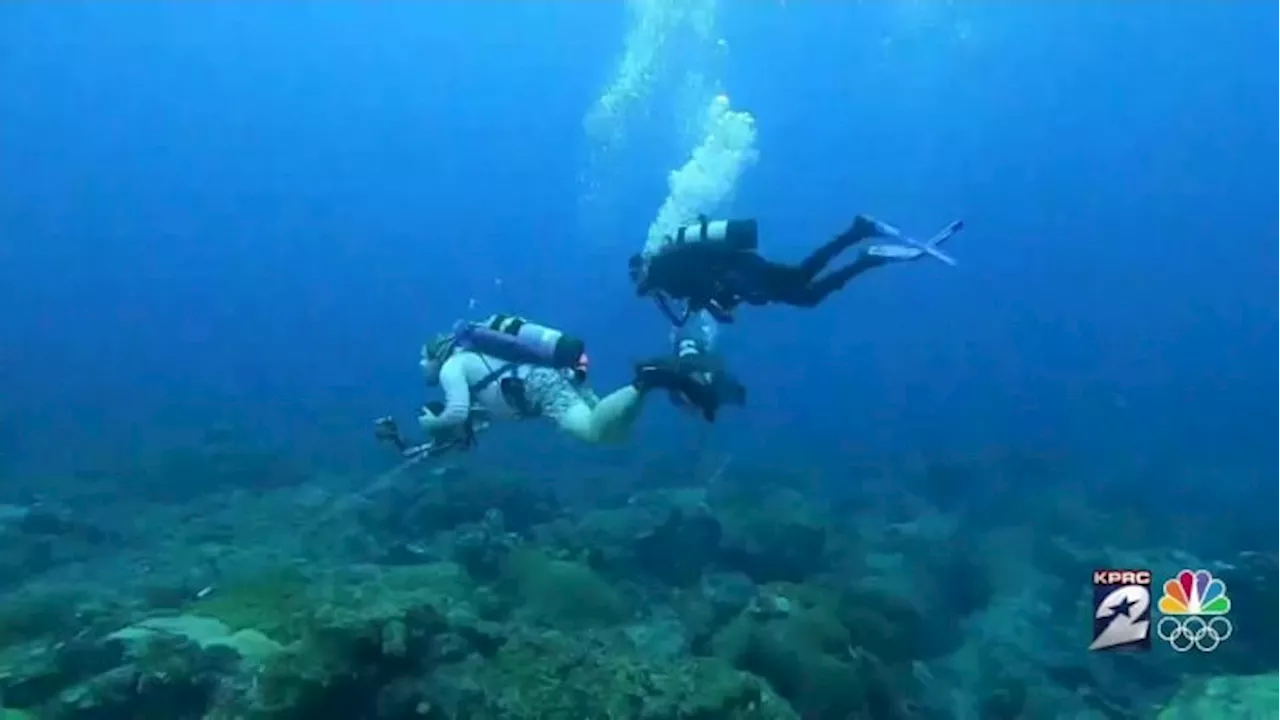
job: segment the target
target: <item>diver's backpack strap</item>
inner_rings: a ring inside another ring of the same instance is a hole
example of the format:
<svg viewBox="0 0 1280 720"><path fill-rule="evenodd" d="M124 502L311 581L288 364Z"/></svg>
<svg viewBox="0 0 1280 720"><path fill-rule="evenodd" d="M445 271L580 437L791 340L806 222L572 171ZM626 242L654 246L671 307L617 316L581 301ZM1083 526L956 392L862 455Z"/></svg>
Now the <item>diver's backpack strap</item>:
<svg viewBox="0 0 1280 720"><path fill-rule="evenodd" d="M501 396L520 418L529 418L537 415L535 409L531 406L526 394L524 381L518 377L516 371L520 364L507 362L492 370L478 381L470 386L471 393L478 393L498 382Z"/></svg>
<svg viewBox="0 0 1280 720"><path fill-rule="evenodd" d="M710 221L705 214L698 215L696 223L680 227L676 232L674 238L674 244L683 244L692 240L687 236L690 228L697 227L698 231L697 242L706 242L708 239L708 229Z"/></svg>
<svg viewBox="0 0 1280 720"><path fill-rule="evenodd" d="M478 381L470 386L471 393L477 393L482 391L505 376L514 374L518 364L509 362L503 364L492 370Z"/></svg>

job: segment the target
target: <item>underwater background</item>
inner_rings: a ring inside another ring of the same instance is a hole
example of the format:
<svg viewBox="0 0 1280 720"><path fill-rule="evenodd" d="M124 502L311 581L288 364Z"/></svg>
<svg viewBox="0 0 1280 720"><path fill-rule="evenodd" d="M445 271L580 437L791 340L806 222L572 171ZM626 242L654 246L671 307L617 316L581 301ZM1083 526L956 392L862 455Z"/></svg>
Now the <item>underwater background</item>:
<svg viewBox="0 0 1280 720"><path fill-rule="evenodd" d="M1035 566L1072 596L1050 614L1079 645L1061 651L1082 674L1047 673L1082 706L1031 702L1006 717L1146 717L1194 678L1266 677L1260 717L1275 717L1277 379L1275 4L1263 2L1025 3L652 1L561 2L317 3L9 3L0 8L0 307L0 504L53 506L103 535L58 561L63 534L40 532L39 562L25 548L0 577L11 600L33 583L88 584L58 573L125 552L131 567L161 550L122 528L154 511L148 532L170 534L166 554L211 541L179 538L181 530L260 491L350 493L395 464L371 437L371 419L391 413L408 425L427 396L417 364L419 345L460 318L514 312L584 337L592 357L592 384L603 392L630 380L631 362L669 348L664 320L632 291L624 267L676 185L668 180L707 139L707 103L726 96L739 133L703 171L710 216L758 218L765 255L794 260L865 212L922 234L962 217L967 229L948 246L959 266L923 261L870 274L815 310L753 309L723 331L719 347L750 396L709 427L655 401L627 446L589 449L532 422L494 429L447 471L503 479L557 494L580 513L642 490L731 482L751 493L777 484L825 518L827 536L855 535L939 516L997 581L1028 536L1073 535L1076 564ZM1154 648L1150 668L1086 651L1092 567L1240 567L1251 558L1258 620L1237 619L1234 653L1178 657ZM903 661L974 701L936 690L914 711L945 717L997 717L968 680L926 668L943 653ZM739 662L805 717L898 717L881 708L849 711ZM296 540L313 505L274 496L257 519ZM48 696L8 690L0 703L55 718ZM559 563L569 556L541 534L514 531ZM1045 683L1047 659L1030 658L1023 685ZM423 543L448 529L438 524L402 530ZM516 711L471 709L447 717L521 717ZM243 534L219 540L248 554L262 543ZM877 501L910 484L911 503ZM135 708L93 717L155 717ZM401 717L366 709L332 717ZM335 568L371 561L334 553ZM631 576L592 564L613 583Z"/></svg>

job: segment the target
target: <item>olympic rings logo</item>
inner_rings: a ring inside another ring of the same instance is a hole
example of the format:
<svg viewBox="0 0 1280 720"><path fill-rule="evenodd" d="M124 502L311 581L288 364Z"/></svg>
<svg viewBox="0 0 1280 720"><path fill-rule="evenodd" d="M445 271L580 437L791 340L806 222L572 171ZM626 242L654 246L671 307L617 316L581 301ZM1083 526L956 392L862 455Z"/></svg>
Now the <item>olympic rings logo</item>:
<svg viewBox="0 0 1280 720"><path fill-rule="evenodd" d="M1234 629L1232 623L1224 616L1212 616L1207 619L1200 616L1163 616L1156 625L1156 633L1159 638L1169 643L1173 650L1184 653L1194 649L1207 653L1216 650L1219 645L1230 637Z"/></svg>

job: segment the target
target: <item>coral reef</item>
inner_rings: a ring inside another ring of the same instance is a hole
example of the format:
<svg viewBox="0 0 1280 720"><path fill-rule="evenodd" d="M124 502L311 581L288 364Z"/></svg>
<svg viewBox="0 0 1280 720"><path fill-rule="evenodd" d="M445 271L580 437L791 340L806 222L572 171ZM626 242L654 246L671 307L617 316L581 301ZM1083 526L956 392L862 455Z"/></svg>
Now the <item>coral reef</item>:
<svg viewBox="0 0 1280 720"><path fill-rule="evenodd" d="M1231 718L1235 720L1274 720L1280 713L1280 686L1276 674L1272 672L1265 675L1255 676L1231 676L1196 679L1183 688L1160 709L1156 720L1202 720L1208 718Z"/></svg>
<svg viewBox="0 0 1280 720"><path fill-rule="evenodd" d="M987 508L975 517L951 486L980 472L966 465L861 471L862 486L823 505L782 475L747 474L706 487L600 488L596 502L567 502L518 480L453 469L429 470L352 491L333 481L246 492L222 489L179 503L173 498L120 498L109 509L47 512L16 506L6 516L16 558L32 537L52 547L56 562L0 564L9 587L0 608L0 718L274 720L359 717L395 720L584 720L918 720L929 719L1276 717L1275 675L1256 636L1201 661L1197 678L1163 655L1088 654L1074 621L1085 609L1089 567L1144 564L1163 574L1183 565L1216 567L1235 589L1241 621L1275 629L1275 556L1246 552L1214 563L1164 548L1102 547L1067 533L1052 508L1080 508L1052 494L1023 512L1060 531L1050 537ZM942 483L950 489L936 505L917 493ZM1018 462L1004 472L1045 472L1036 463ZM839 522L838 513L857 507L859 523ZM1100 521L1083 516L1078 525L1094 532Z"/></svg>

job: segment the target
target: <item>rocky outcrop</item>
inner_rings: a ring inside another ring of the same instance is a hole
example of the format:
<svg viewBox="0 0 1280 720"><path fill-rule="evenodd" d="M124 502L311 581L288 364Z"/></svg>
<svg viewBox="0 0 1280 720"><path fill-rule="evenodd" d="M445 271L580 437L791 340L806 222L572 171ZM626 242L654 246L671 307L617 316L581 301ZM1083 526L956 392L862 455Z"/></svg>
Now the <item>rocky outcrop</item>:
<svg viewBox="0 0 1280 720"><path fill-rule="evenodd" d="M720 660L694 658L662 639L673 625L644 625L615 590L586 567L526 549L514 553L505 574L513 590L507 601L474 584L460 566L448 563L392 568L369 567L311 577L290 570L224 589L188 606L182 614L141 618L105 633L42 647L46 650L6 655L0 673L0 692L12 708L55 720L198 717L211 719L304 720L322 717L458 720L617 717L790 720L796 716L765 682Z"/></svg>

